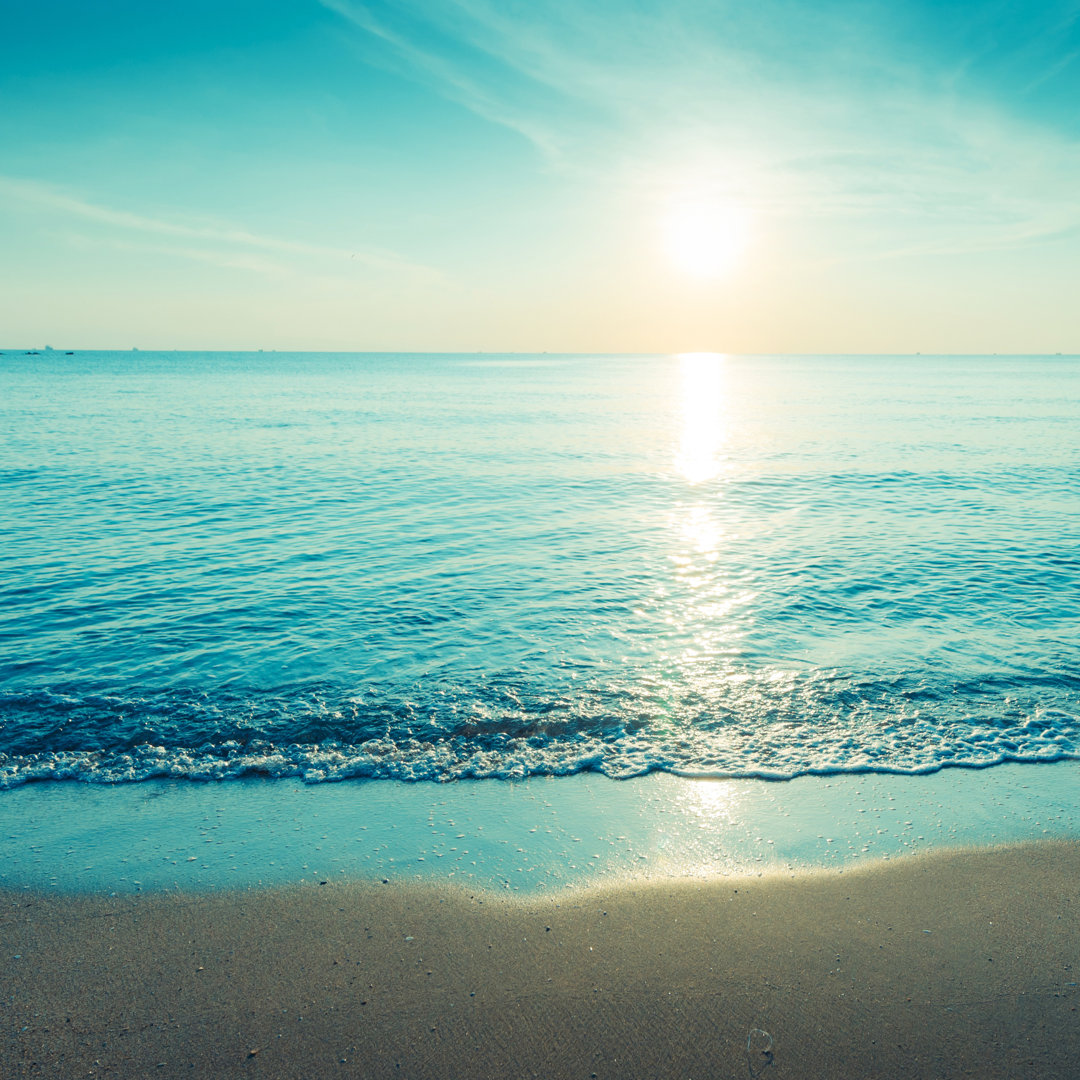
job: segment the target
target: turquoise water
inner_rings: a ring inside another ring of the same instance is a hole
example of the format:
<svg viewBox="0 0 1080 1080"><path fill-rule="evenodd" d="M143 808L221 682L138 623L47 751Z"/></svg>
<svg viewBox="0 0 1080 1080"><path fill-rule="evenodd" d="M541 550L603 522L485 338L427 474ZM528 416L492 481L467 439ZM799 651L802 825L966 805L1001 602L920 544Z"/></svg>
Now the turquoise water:
<svg viewBox="0 0 1080 1080"><path fill-rule="evenodd" d="M1065 761L1050 765L1009 764L990 770L954 770L927 775L852 774L787 781L686 779L659 772L622 782L594 773L523 780L409 784L383 780L314 785L288 779L250 778L216 785L169 779L115 785L24 784L0 799L0 884L8 888L81 893L228 889L353 880L424 881L524 894L644 878L733 876L854 867L935 849L1080 837L1080 762Z"/></svg>
<svg viewBox="0 0 1080 1080"><path fill-rule="evenodd" d="M1080 757L1080 555L1080 363L1074 357L545 357L10 352L0 357L0 786L53 777L112 783L160 778L514 778L596 771L616 778L658 772L734 778L902 772Z"/></svg>

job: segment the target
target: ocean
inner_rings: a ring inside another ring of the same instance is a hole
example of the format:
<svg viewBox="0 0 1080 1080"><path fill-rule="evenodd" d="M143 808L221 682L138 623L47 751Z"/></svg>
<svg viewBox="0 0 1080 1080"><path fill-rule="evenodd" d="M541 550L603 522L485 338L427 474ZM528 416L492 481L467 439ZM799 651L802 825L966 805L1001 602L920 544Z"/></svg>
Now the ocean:
<svg viewBox="0 0 1080 1080"><path fill-rule="evenodd" d="M593 356L5 351L0 360L0 787L56 778L119 785L156 779L505 781L583 773L765 779L901 773L1080 758L1080 360L1064 357Z"/></svg>

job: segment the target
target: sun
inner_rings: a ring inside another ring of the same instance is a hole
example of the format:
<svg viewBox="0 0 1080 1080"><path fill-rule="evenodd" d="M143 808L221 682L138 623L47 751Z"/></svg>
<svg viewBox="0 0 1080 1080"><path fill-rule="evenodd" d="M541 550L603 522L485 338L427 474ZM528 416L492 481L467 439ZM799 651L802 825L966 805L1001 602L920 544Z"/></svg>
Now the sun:
<svg viewBox="0 0 1080 1080"><path fill-rule="evenodd" d="M672 206L663 222L663 237L665 250L673 265L685 274L701 278L719 277L730 273L739 262L749 240L749 214L745 209L730 203L682 200Z"/></svg>

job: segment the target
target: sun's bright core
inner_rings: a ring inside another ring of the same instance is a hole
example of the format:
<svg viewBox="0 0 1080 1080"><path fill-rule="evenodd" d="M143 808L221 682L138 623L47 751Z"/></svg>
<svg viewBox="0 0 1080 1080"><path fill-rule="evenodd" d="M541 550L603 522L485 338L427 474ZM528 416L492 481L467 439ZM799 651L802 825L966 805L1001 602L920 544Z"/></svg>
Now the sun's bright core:
<svg viewBox="0 0 1080 1080"><path fill-rule="evenodd" d="M664 242L666 251L674 266L682 272L697 277L715 277L727 274L736 266L747 244L749 233L749 214L743 209L731 204L685 201L674 205L664 222Z"/></svg>

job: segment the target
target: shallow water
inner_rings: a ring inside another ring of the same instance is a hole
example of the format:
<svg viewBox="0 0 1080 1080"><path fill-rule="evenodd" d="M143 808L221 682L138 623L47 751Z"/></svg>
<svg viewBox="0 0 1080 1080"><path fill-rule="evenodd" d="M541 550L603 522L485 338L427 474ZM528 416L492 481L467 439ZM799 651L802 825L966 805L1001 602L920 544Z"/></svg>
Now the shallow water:
<svg viewBox="0 0 1080 1080"><path fill-rule="evenodd" d="M448 780L600 771L616 778L653 771L734 777L902 771L1080 757L1080 556L1080 362L1070 358L515 357L136 353L0 356L0 536L0 785L47 777L116 782L161 777L297 776L309 781L358 777Z"/></svg>
<svg viewBox="0 0 1080 1080"><path fill-rule="evenodd" d="M1080 837L1080 763L1068 761L1050 765L1007 765L990 770L907 776L874 774L798 778L792 781L685 779L662 773L620 782L591 772L563 778L533 777L521 782L465 781L447 784L407 784L383 780L311 785L288 779L251 778L218 785L166 779L123 785L25 784L0 798L0 886L73 893L232 889L347 880L430 881L526 894L628 880L765 874L820 869L840 870L936 849Z"/></svg>

